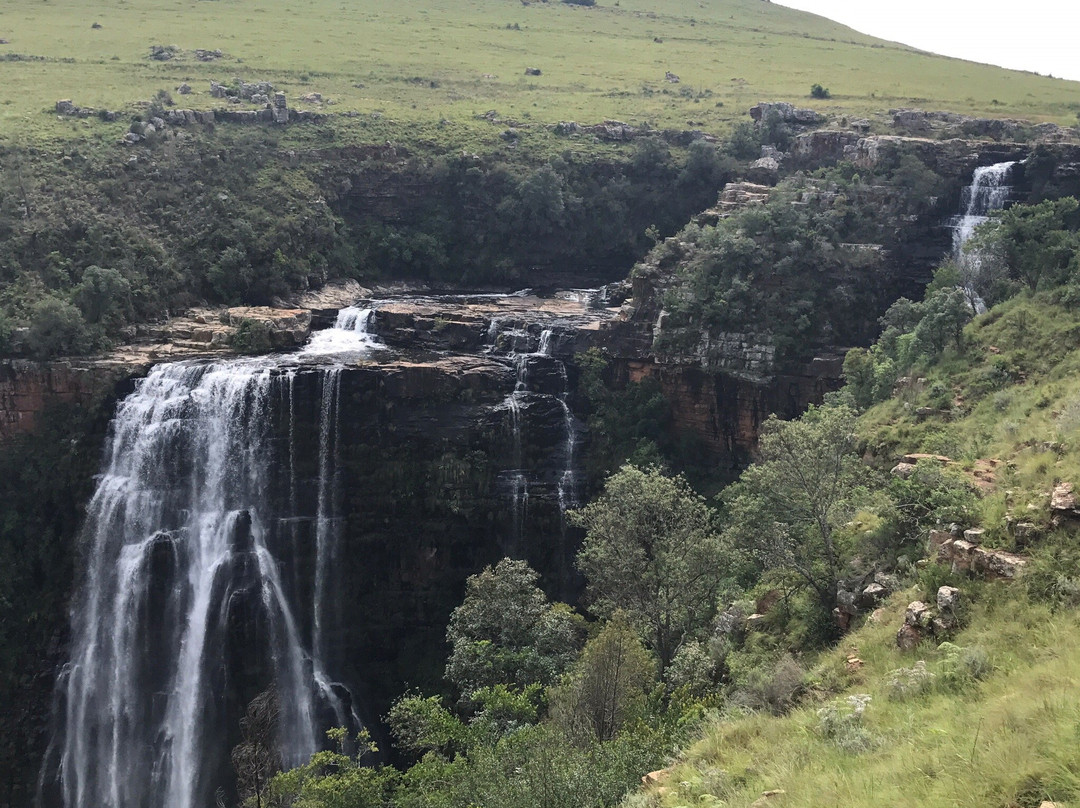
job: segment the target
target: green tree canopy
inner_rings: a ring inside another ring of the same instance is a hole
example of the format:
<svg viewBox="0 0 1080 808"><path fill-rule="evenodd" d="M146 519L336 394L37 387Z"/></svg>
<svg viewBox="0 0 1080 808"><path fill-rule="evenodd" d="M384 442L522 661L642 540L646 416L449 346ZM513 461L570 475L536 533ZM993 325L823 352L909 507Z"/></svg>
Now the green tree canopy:
<svg viewBox="0 0 1080 808"><path fill-rule="evenodd" d="M712 510L681 476L667 477L655 466L644 470L627 464L607 480L602 497L570 515L572 522L587 531L577 563L587 580L587 593L594 612L608 618L621 608L644 634L665 668L683 642L704 630L715 612L717 595L729 569L729 557L723 552Z"/></svg>
<svg viewBox="0 0 1080 808"><path fill-rule="evenodd" d="M847 405L811 407L798 421L782 421L773 416L764 423L760 440L760 460L744 472L738 482L726 491L728 525L725 536L735 545L750 548L764 567L786 569L796 573L811 587L827 610L832 610L846 550L838 544L836 528L849 519L863 468L855 451L855 413Z"/></svg>
<svg viewBox="0 0 1080 808"><path fill-rule="evenodd" d="M589 641L564 685L552 691L552 709L559 723L573 737L582 737L590 741L604 742L612 740L643 701L647 690L655 680L655 666L652 658L642 644L635 630L621 612L615 614L596 637Z"/></svg>
<svg viewBox="0 0 1080 808"><path fill-rule="evenodd" d="M580 648L579 623L569 608L561 604L552 605L537 585L538 575L524 561L505 559L468 579L466 595L462 604L453 611L447 631L451 652L446 669L446 677L467 696L481 688L504 684L523 686L533 683L550 684L570 666Z"/></svg>

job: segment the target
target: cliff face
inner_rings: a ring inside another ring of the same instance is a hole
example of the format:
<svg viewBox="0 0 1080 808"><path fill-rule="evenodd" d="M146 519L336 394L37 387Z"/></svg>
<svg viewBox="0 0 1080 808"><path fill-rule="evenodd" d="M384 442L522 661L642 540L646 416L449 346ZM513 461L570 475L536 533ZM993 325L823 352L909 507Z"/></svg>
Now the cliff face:
<svg viewBox="0 0 1080 808"><path fill-rule="evenodd" d="M387 348L342 365L329 394L326 360L297 353L266 358L275 378L265 411L270 437L266 452L274 458L264 495L278 537L273 551L285 572L298 626L311 623L309 579L315 566L315 541L329 468L338 500L335 522L340 548L333 566L332 620L326 623L326 670L351 693L351 706L375 731L390 702L410 685L439 689L445 626L451 610L463 597L465 577L507 555L523 558L543 574L553 597L573 600L581 586L571 564L580 537L565 524L564 511L584 497L581 452L585 429L573 414L576 371L567 361L588 343L600 317L570 296L566 299L428 299L388 302L372 316L371 330ZM17 447L78 445L80 485L39 478L4 481L7 486L34 486L62 503L63 518L48 535L32 536L30 515L16 510L8 520L15 528L3 556L17 556L16 541L31 541L47 550L49 563L30 567L11 593L29 610L30 579L38 575L53 608L38 618L40 633L32 642L12 639L24 671L5 670L4 692L20 705L9 737L20 740L3 749L3 804L25 804L50 733L47 720L55 674L69 657L67 603L80 576L75 533L98 465L108 414L151 364L116 361L81 365L14 363L5 370L7 422L13 424L7 455L13 457ZM228 746L237 741L238 721L247 702L267 685L266 630L255 606L245 607L238 599L229 634L217 745L219 765L209 779L229 787ZM62 412L96 411L93 431L71 419L68 438L54 434ZM170 587L165 579L150 584L151 599L166 599ZM332 417L333 457L326 458L325 422ZM46 768L48 782L57 760L55 749ZM46 789L46 804L55 804L59 795ZM177 466L177 486L189 471ZM131 348L120 355L146 358ZM219 353L211 361L231 361Z"/></svg>

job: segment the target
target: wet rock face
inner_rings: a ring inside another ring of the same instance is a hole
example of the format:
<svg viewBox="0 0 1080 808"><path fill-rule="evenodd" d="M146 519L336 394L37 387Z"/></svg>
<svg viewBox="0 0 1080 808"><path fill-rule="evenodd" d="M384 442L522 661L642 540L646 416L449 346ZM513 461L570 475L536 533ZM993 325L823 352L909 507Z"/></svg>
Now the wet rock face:
<svg viewBox="0 0 1080 808"><path fill-rule="evenodd" d="M131 369L121 364L104 364L96 366L87 363L67 362L35 362L24 360L6 360L0 363L0 447L21 435L31 434L40 429L51 410L67 404L89 409L102 398L113 395L116 385L131 374Z"/></svg>

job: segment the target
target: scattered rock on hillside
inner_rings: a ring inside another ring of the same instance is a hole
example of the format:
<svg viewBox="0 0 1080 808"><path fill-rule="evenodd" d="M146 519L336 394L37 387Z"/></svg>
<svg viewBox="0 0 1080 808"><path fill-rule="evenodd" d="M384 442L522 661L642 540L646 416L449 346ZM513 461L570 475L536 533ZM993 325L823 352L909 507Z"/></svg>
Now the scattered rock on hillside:
<svg viewBox="0 0 1080 808"><path fill-rule="evenodd" d="M680 77L677 75L669 71L665 72L665 80L669 83L675 84L680 83Z"/></svg>
<svg viewBox="0 0 1080 808"><path fill-rule="evenodd" d="M1059 520L1080 518L1080 510L1077 506L1077 500L1074 490L1074 485L1070 482L1063 482L1055 486L1051 494L1050 508L1053 516Z"/></svg>
<svg viewBox="0 0 1080 808"><path fill-rule="evenodd" d="M168 61L174 58L180 51L175 45L153 45L150 49L149 59L160 61Z"/></svg>
<svg viewBox="0 0 1080 808"><path fill-rule="evenodd" d="M928 625L931 616L929 608L923 601L913 601L908 606L905 612L905 625L913 626L921 628Z"/></svg>
<svg viewBox="0 0 1080 808"><path fill-rule="evenodd" d="M1000 550L987 549L979 546L985 531L975 528L964 531L964 538L959 538L945 531L931 531L928 546L931 559L950 566L953 572L966 572L977 575L989 580L1013 580L1029 560L1025 556Z"/></svg>
<svg viewBox="0 0 1080 808"><path fill-rule="evenodd" d="M943 611L954 612L959 603L960 595L960 589L949 586L941 586L938 591L936 596L936 600L939 611Z"/></svg>
<svg viewBox="0 0 1080 808"><path fill-rule="evenodd" d="M766 103L762 102L752 107L749 111L751 117L756 123L767 119L771 113L776 112L784 123L807 126L821 124L824 120L823 116L811 109L796 108L792 104L785 102Z"/></svg>
<svg viewBox="0 0 1080 808"><path fill-rule="evenodd" d="M190 85L185 82L176 87L176 91L181 95L187 95L192 93L192 89Z"/></svg>
<svg viewBox="0 0 1080 808"><path fill-rule="evenodd" d="M538 68L532 67L527 67L525 70L525 75L532 76L538 76L542 75L542 70Z"/></svg>
<svg viewBox="0 0 1080 808"><path fill-rule="evenodd" d="M909 651L913 650L918 646L922 639L922 633L917 627L911 626L905 623L898 631L896 638L896 643L899 648L904 651Z"/></svg>

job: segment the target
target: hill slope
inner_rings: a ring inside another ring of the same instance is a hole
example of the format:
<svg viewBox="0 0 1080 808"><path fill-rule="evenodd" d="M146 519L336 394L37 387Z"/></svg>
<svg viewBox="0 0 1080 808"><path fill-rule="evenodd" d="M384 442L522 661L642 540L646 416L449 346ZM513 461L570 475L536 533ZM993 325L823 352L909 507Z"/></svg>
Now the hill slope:
<svg viewBox="0 0 1080 808"><path fill-rule="evenodd" d="M1027 555L1026 567L1014 583L982 582L927 560L921 571L908 567L908 584L858 629L818 659L800 708L783 717L732 714L708 726L662 785L629 800L632 806L758 805L764 791L782 790L764 802L776 808L846 805L883 806L988 806L1036 808L1045 800L1068 806L1080 799L1080 760L1075 752L1080 709L1076 696L1076 672L1080 663L1077 527L1062 497L1052 503L1051 492L1062 483L1080 480L1077 363L1080 359L1076 311L1061 290L1019 295L975 319L963 332L962 350L950 349L901 379L893 395L861 416L859 431L866 457L885 471L906 452L949 453L951 469L975 481L982 491L971 520L982 528L982 545ZM968 608L967 626L950 637L951 645L928 639L912 650L900 650L894 640L910 601L933 603L940 584L959 586ZM871 696L860 717L852 717L852 699Z"/></svg>
<svg viewBox="0 0 1080 808"><path fill-rule="evenodd" d="M432 0L403 7L374 0L341 3L315 0L301 7L283 0L89 0L8 0L0 13L0 74L7 90L0 117L3 136L56 135L95 126L97 122L58 122L48 113L57 99L70 98L81 106L119 110L186 82L195 90L182 104L204 109L225 103L209 96L209 80L271 81L293 100L314 91L336 102L335 112L382 113L394 119L466 121L492 108L517 119L594 121L610 117L665 126L722 129L757 100L806 98L812 82L831 88L833 99L815 102L820 110L863 115L888 107L913 106L1071 122L1076 112L1077 84L933 55L866 36L824 18L758 0L725 0L708 4L689 0L607 0L594 7L501 0ZM161 62L149 57L154 45L176 46L173 57ZM223 52L201 62L195 50ZM541 76L525 76L525 67L540 68ZM678 85L664 79L668 71L681 77Z"/></svg>

